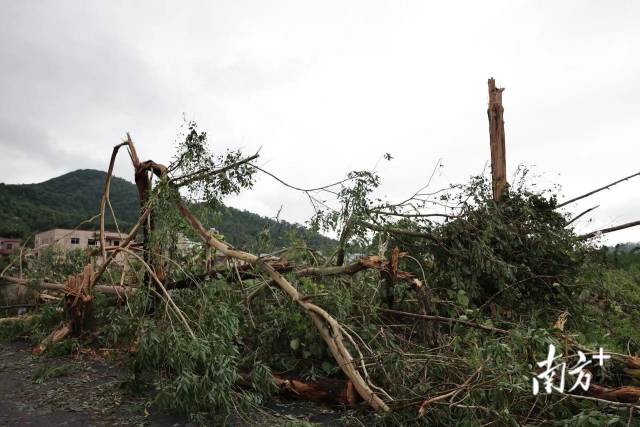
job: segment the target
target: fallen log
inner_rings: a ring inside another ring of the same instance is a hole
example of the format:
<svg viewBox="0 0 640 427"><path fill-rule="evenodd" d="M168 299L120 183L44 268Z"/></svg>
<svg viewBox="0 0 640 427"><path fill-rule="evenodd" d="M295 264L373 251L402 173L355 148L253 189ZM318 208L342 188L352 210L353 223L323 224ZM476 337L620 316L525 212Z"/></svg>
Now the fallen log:
<svg viewBox="0 0 640 427"><path fill-rule="evenodd" d="M283 276L261 258L253 254L234 249L228 244L218 239L204 227L186 206L182 200L177 186L173 183L171 187L176 191L175 203L180 213L198 234L206 245L219 251L224 255L256 266L266 272L273 282L304 310L311 319L343 372L351 381L360 396L376 411L386 412L390 410L384 401L376 395L357 369L354 359L343 342L343 331L339 323L328 313L318 306L305 300L303 295ZM136 176L149 170L162 179L167 176L167 168L152 161L140 163L132 155L132 159L136 172ZM99 277L108 261L118 252L114 251L107 261L103 263L103 269L95 276ZM128 140L130 150L135 153L135 148L129 137ZM150 209L145 209L147 215ZM141 223L141 216L137 225Z"/></svg>
<svg viewBox="0 0 640 427"><path fill-rule="evenodd" d="M72 330L72 325L67 324L54 331L48 336L37 346L32 349L32 354L39 355L43 353L51 345L63 340L71 334Z"/></svg>
<svg viewBox="0 0 640 427"><path fill-rule="evenodd" d="M339 266L329 266L325 267L309 266L292 266L285 260L278 259L274 260L265 260L264 263L269 265L276 271L280 273L285 273L292 272L295 276L302 277L322 277L344 275L352 275L364 270L371 269L390 272L391 266L390 262L384 258L379 256L374 255L361 258L351 264ZM226 277L230 280L236 280L239 274L240 279L251 279L256 278L260 275L253 271L256 267L252 264L245 263L237 266L237 273L227 267L217 267L196 276L189 277L167 284L167 289L178 289L191 287L197 285L197 281L209 276L212 277ZM398 278L412 283L416 279L411 273L400 271L396 272Z"/></svg>
<svg viewBox="0 0 640 427"><path fill-rule="evenodd" d="M35 315L21 315L23 316L5 317L0 318L0 324L4 323L21 322L25 322L30 320L35 317L33 316Z"/></svg>
<svg viewBox="0 0 640 427"><path fill-rule="evenodd" d="M625 386L613 388L610 388L596 384L590 384L588 391L588 395L604 400L615 402L634 404L640 402L640 387L630 386Z"/></svg>
<svg viewBox="0 0 640 427"><path fill-rule="evenodd" d="M342 405L352 407L361 400L352 383L350 380L324 379L313 381L305 380L299 377L288 376L273 374L273 380L283 394L296 398L321 403Z"/></svg>
<svg viewBox="0 0 640 427"><path fill-rule="evenodd" d="M353 358L344 344L342 329L336 320L324 310L312 303L305 301L303 295L283 276L272 267L257 256L249 253L233 249L227 244L217 239L211 235L185 205L179 197L176 202L178 208L182 215L198 234L206 244L218 250L225 255L255 265L264 270L279 287L309 315L336 361L344 373L352 382L359 395L376 411L389 412L389 408L384 401L374 393L357 369Z"/></svg>
<svg viewBox="0 0 640 427"><path fill-rule="evenodd" d="M33 286L38 288L59 291L64 292L67 286L64 284L45 282L31 282L26 279L22 279L15 277L8 276L1 278L8 282L22 286ZM122 286L99 285L95 285L91 288L96 292L108 295L113 295L122 298L127 296L134 292L134 289Z"/></svg>

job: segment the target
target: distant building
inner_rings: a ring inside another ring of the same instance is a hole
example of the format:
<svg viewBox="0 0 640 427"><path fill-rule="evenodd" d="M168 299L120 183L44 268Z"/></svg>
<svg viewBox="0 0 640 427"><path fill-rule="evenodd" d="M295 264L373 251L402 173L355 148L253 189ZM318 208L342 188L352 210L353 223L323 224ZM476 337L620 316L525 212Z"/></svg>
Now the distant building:
<svg viewBox="0 0 640 427"><path fill-rule="evenodd" d="M10 238L0 237L0 255L7 255L12 253L16 251L20 248L21 243L21 239Z"/></svg>
<svg viewBox="0 0 640 427"><path fill-rule="evenodd" d="M82 249L100 247L100 231L84 230L56 229L46 231L36 234L34 240L34 248L39 251L47 247L54 246L64 250ZM126 238L125 234L109 231L105 231L105 236L106 246L117 246Z"/></svg>

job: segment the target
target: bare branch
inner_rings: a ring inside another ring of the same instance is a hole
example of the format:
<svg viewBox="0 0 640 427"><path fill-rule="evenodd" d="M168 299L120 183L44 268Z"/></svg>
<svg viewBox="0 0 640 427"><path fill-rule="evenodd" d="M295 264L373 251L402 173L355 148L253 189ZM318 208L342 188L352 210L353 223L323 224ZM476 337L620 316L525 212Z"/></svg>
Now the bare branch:
<svg viewBox="0 0 640 427"><path fill-rule="evenodd" d="M595 206L590 208L584 211L567 222L567 226L574 222L583 216L592 211L598 208L601 205L597 205Z"/></svg>
<svg viewBox="0 0 640 427"><path fill-rule="evenodd" d="M441 242L438 238L431 234L409 230L392 227L381 226L363 221L359 221L359 224L371 230L381 232L386 232L391 234L402 235L406 236L411 237L421 238L430 240L440 244Z"/></svg>
<svg viewBox="0 0 640 427"><path fill-rule="evenodd" d="M582 239L588 239L593 237L599 234L604 234L624 229L640 225L640 220L635 221L620 225L595 231L585 234L578 236Z"/></svg>
<svg viewBox="0 0 640 427"><path fill-rule="evenodd" d="M556 209L560 208L574 202L582 199L611 187L625 181L637 176L640 176L640 172L639 172L618 180L605 186L589 192L564 202L556 206Z"/></svg>

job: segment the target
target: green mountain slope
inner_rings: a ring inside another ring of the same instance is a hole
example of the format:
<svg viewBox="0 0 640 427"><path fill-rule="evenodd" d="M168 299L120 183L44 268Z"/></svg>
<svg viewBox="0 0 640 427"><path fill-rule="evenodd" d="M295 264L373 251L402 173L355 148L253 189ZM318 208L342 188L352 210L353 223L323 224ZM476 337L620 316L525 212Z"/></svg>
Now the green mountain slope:
<svg viewBox="0 0 640 427"><path fill-rule="evenodd" d="M77 170L41 183L33 184L8 185L0 183L0 236L25 238L34 232L57 228L73 228L98 213L100 200L102 195L106 173L98 170ZM226 206L214 221L206 225L214 226L233 244L240 247L255 247L260 234L267 230L270 236L271 247L278 248L290 245L292 236L304 239L309 245L318 249L327 249L333 246L333 240L312 232L302 226L281 221L276 221L248 212ZM110 198L121 229L126 230L134 225L139 211L137 187L132 183L120 178L114 177L111 187ZM93 229L97 227L98 221L81 226L85 229ZM115 224L107 222L107 227L113 229Z"/></svg>

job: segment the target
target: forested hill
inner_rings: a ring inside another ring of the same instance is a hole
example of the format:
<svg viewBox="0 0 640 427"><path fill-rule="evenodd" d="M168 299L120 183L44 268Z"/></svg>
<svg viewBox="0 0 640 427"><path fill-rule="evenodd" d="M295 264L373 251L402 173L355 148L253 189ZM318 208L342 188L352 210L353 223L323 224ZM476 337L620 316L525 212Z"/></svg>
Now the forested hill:
<svg viewBox="0 0 640 427"><path fill-rule="evenodd" d="M57 228L73 228L98 213L100 200L103 192L106 173L98 170L77 170L41 183L33 184L8 185L0 183L0 236L25 238L34 232ZM333 245L332 240L300 226L282 221L277 222L250 212L229 207L225 207L212 225L222 233L229 242L240 247L254 247L260 235L265 236L264 230L269 230L272 247L279 248L290 244L291 235L304 239L309 246L319 249L327 249ZM111 187L110 198L121 229L129 229L137 219L139 208L137 188L134 184L123 179L114 177ZM97 227L98 221L80 227L86 229L93 229ZM108 222L108 228L113 228L113 224Z"/></svg>

